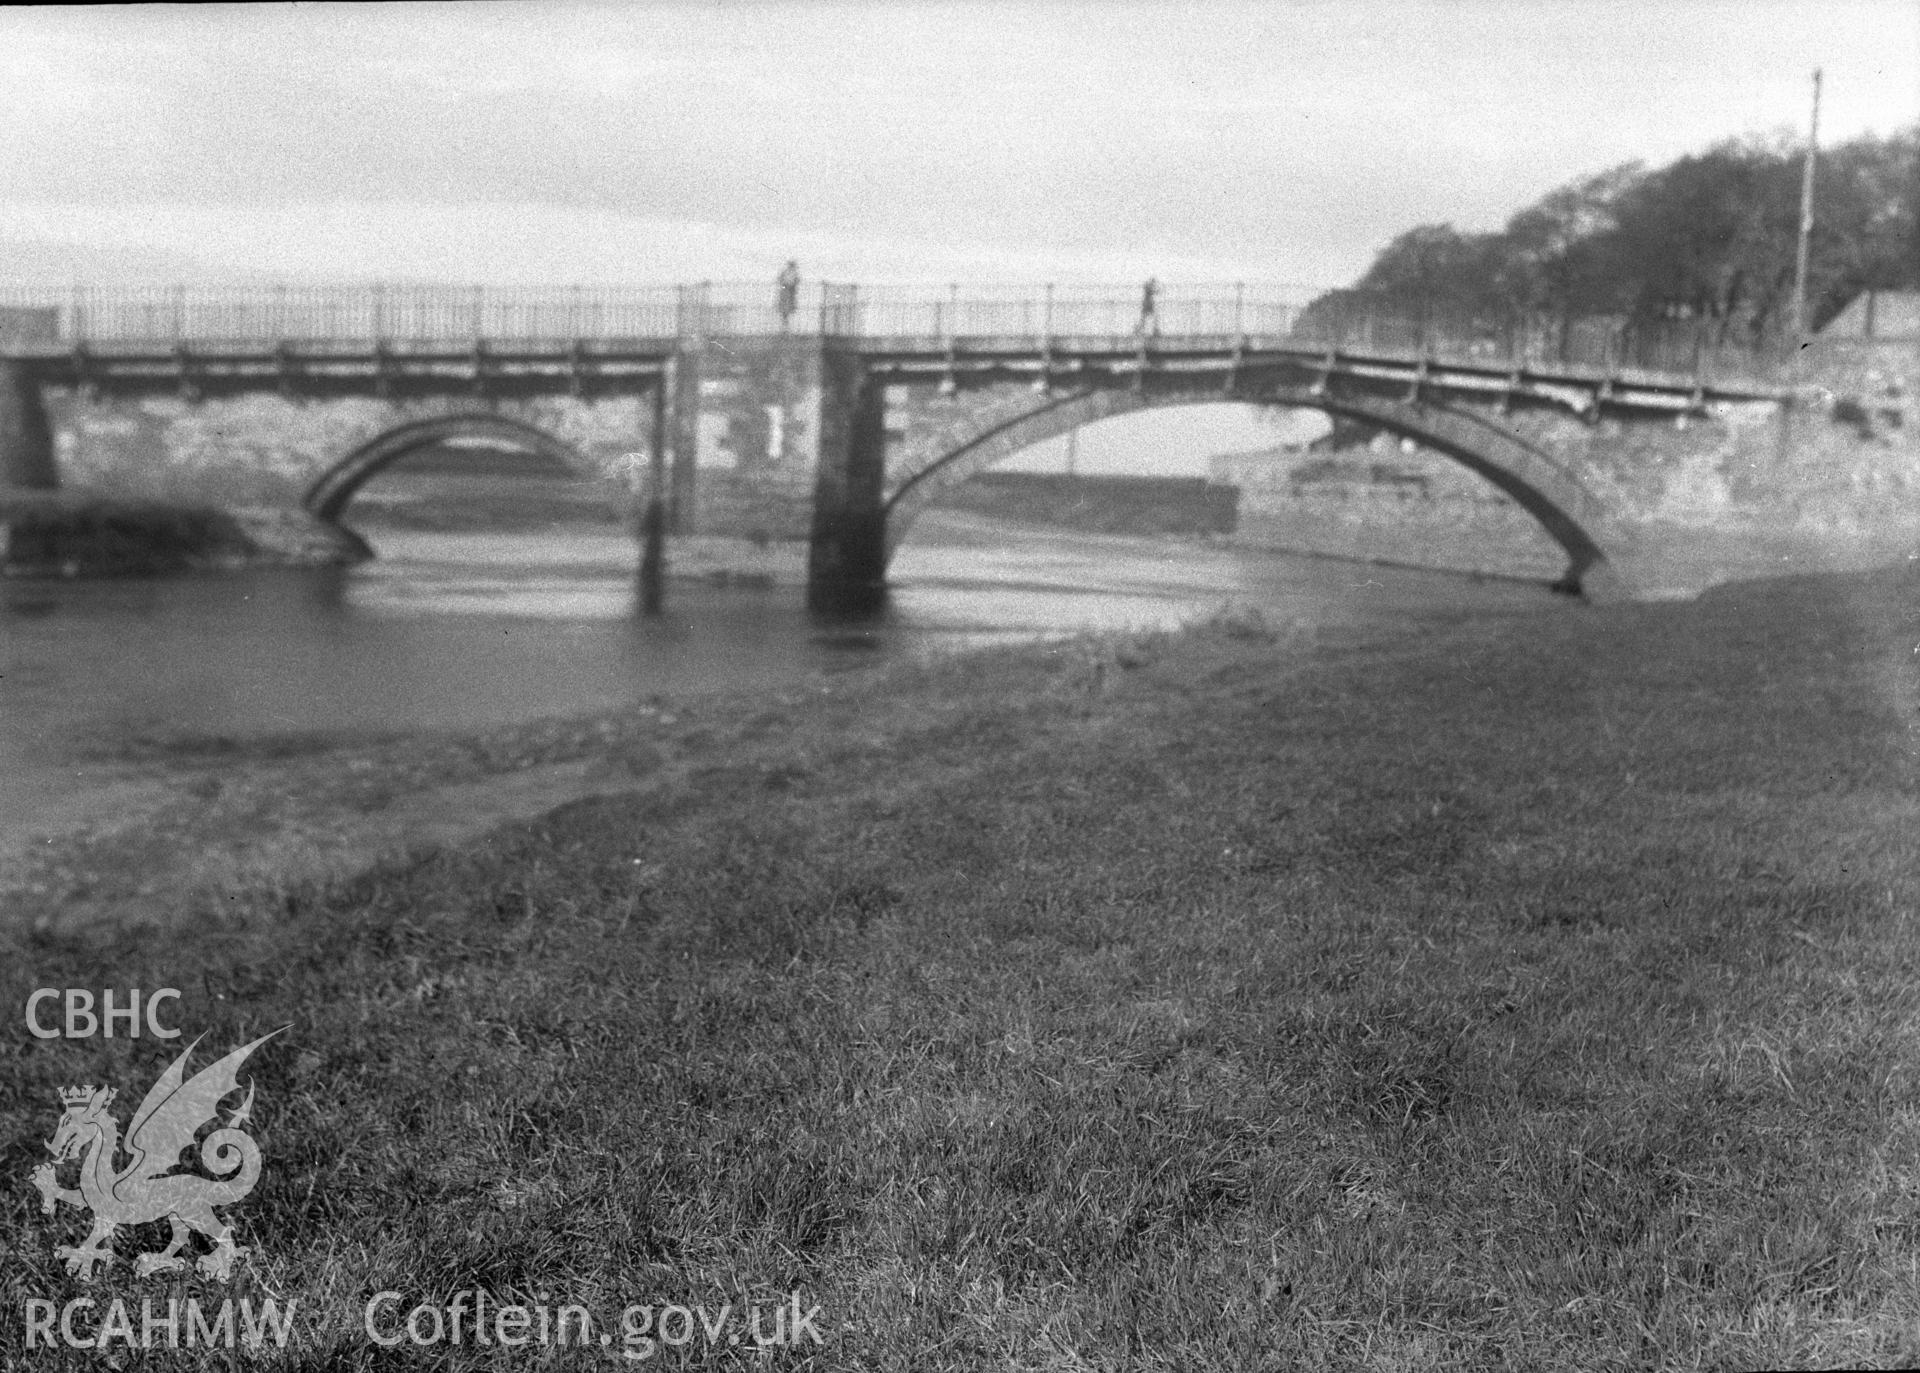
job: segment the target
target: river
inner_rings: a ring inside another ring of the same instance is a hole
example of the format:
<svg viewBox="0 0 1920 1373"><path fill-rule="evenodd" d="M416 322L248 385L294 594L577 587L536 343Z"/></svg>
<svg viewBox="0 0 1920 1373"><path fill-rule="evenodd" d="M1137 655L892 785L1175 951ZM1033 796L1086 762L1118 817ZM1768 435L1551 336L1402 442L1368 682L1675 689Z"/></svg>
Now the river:
<svg viewBox="0 0 1920 1373"><path fill-rule="evenodd" d="M651 697L754 688L898 657L1078 631L1170 628L1230 605L1256 609L1274 622L1315 624L1470 612L1563 613L1568 602L1534 585L1241 551L1190 543L1044 531L938 511L923 518L893 566L889 606L870 621L830 621L807 614L800 586L670 581L666 615L650 620L636 614L635 543L618 525L600 523L524 532L376 531L379 559L356 568L265 571L138 581L0 581L0 835L23 831L86 785L90 762L185 743L323 733L479 727L617 706Z"/></svg>

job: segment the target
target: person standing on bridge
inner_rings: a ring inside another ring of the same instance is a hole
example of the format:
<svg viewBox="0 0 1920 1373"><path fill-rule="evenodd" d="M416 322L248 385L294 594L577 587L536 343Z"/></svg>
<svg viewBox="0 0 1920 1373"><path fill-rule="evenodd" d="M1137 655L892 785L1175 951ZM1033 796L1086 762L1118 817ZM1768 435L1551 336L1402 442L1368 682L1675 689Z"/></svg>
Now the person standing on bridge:
<svg viewBox="0 0 1920 1373"><path fill-rule="evenodd" d="M777 279L776 305L781 321L781 329L783 333L790 331L792 318L797 309L800 278L796 260L789 260Z"/></svg>
<svg viewBox="0 0 1920 1373"><path fill-rule="evenodd" d="M1156 279L1150 276L1142 286L1138 331L1142 336L1157 335L1158 331L1157 314L1157 296L1159 287Z"/></svg>

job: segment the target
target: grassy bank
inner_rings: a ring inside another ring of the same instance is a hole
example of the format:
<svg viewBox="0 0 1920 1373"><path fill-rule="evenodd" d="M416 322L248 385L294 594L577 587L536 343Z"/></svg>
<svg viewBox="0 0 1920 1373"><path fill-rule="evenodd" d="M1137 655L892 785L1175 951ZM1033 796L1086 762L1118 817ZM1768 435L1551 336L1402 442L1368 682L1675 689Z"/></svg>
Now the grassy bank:
<svg viewBox="0 0 1920 1373"><path fill-rule="evenodd" d="M287 1363L406 1366L360 1334L361 1309L382 1289L435 1303L476 1287L500 1300L719 1307L801 1290L825 1341L754 1365L929 1368L1896 1366L1920 1362L1920 1117L1916 1102L1915 574L1728 588L1695 605L1622 606L1307 636L1236 618L1167 638L994 653L789 694L465 740L372 742L338 755L239 758L213 776L238 781L307 768L286 795L377 808L382 769L486 770L511 743L527 760L590 756L629 775L632 795L582 802L467 847L421 852L342 881L176 891L167 931L14 935L0 979L13 1007L35 986L182 988L177 1021L214 1051L291 1023L251 1066L266 1173L234 1215L253 1254L232 1292L299 1302ZM28 1185L68 1083L116 1083L124 1115L172 1054L150 1040L31 1041L16 1017L0 1062L8 1262L0 1350L15 1353L22 1300L79 1294L50 1251L82 1233L74 1211L45 1219ZM152 1225L88 1296L215 1293L199 1280L134 1282L126 1256L165 1241ZM501 1350L417 1350L438 1365L492 1367Z"/></svg>

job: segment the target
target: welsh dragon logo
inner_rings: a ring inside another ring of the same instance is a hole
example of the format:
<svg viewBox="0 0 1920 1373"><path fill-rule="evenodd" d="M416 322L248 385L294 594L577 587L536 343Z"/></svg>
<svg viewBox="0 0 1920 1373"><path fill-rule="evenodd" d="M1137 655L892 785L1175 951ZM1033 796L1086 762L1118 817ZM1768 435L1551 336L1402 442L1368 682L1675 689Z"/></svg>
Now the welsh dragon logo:
<svg viewBox="0 0 1920 1373"><path fill-rule="evenodd" d="M231 1276L234 1260L248 1251L234 1244L232 1228L213 1209L240 1201L254 1188L260 1173L260 1152L252 1137L238 1127L250 1120L254 1094L250 1083L244 1101L201 1143L200 1162L215 1179L173 1171L201 1128L218 1117L220 1101L238 1088L239 1067L278 1029L235 1050L187 1080L184 1067L199 1039L190 1044L152 1086L128 1125L125 1147L132 1160L123 1170L114 1166L120 1147L119 1125L107 1109L117 1095L110 1087L61 1089L64 1113L48 1147L55 1163L42 1165L31 1175L48 1215L62 1202L93 1211L93 1229L81 1246L59 1245L54 1251L71 1274L90 1282L96 1266L113 1263L112 1239L118 1227L166 1219L172 1223L171 1243L164 1250L140 1255L135 1264L136 1277L187 1267L181 1252L194 1230L210 1238L214 1247L195 1264L204 1276L224 1281ZM56 1168L79 1157L79 1189L58 1186Z"/></svg>

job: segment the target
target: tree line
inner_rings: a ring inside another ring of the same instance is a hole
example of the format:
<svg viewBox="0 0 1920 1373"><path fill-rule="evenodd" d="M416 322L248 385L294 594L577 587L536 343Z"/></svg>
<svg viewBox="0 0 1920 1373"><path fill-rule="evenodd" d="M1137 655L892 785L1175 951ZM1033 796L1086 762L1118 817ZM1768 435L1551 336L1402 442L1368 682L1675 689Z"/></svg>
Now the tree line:
<svg viewBox="0 0 1920 1373"><path fill-rule="evenodd" d="M1805 147L1784 135L1731 140L1657 168L1634 162L1568 183L1520 211L1496 232L1462 232L1449 223L1417 226L1388 243L1354 287L1321 296L1307 312L1325 319L1362 309L1439 320L1610 319L1632 331L1686 322L1714 344L1754 344L1786 336L1791 320ZM1820 151L1815 164L1815 223L1809 242L1808 324L1818 329L1863 289L1920 288L1920 123L1888 136L1863 136Z"/></svg>

